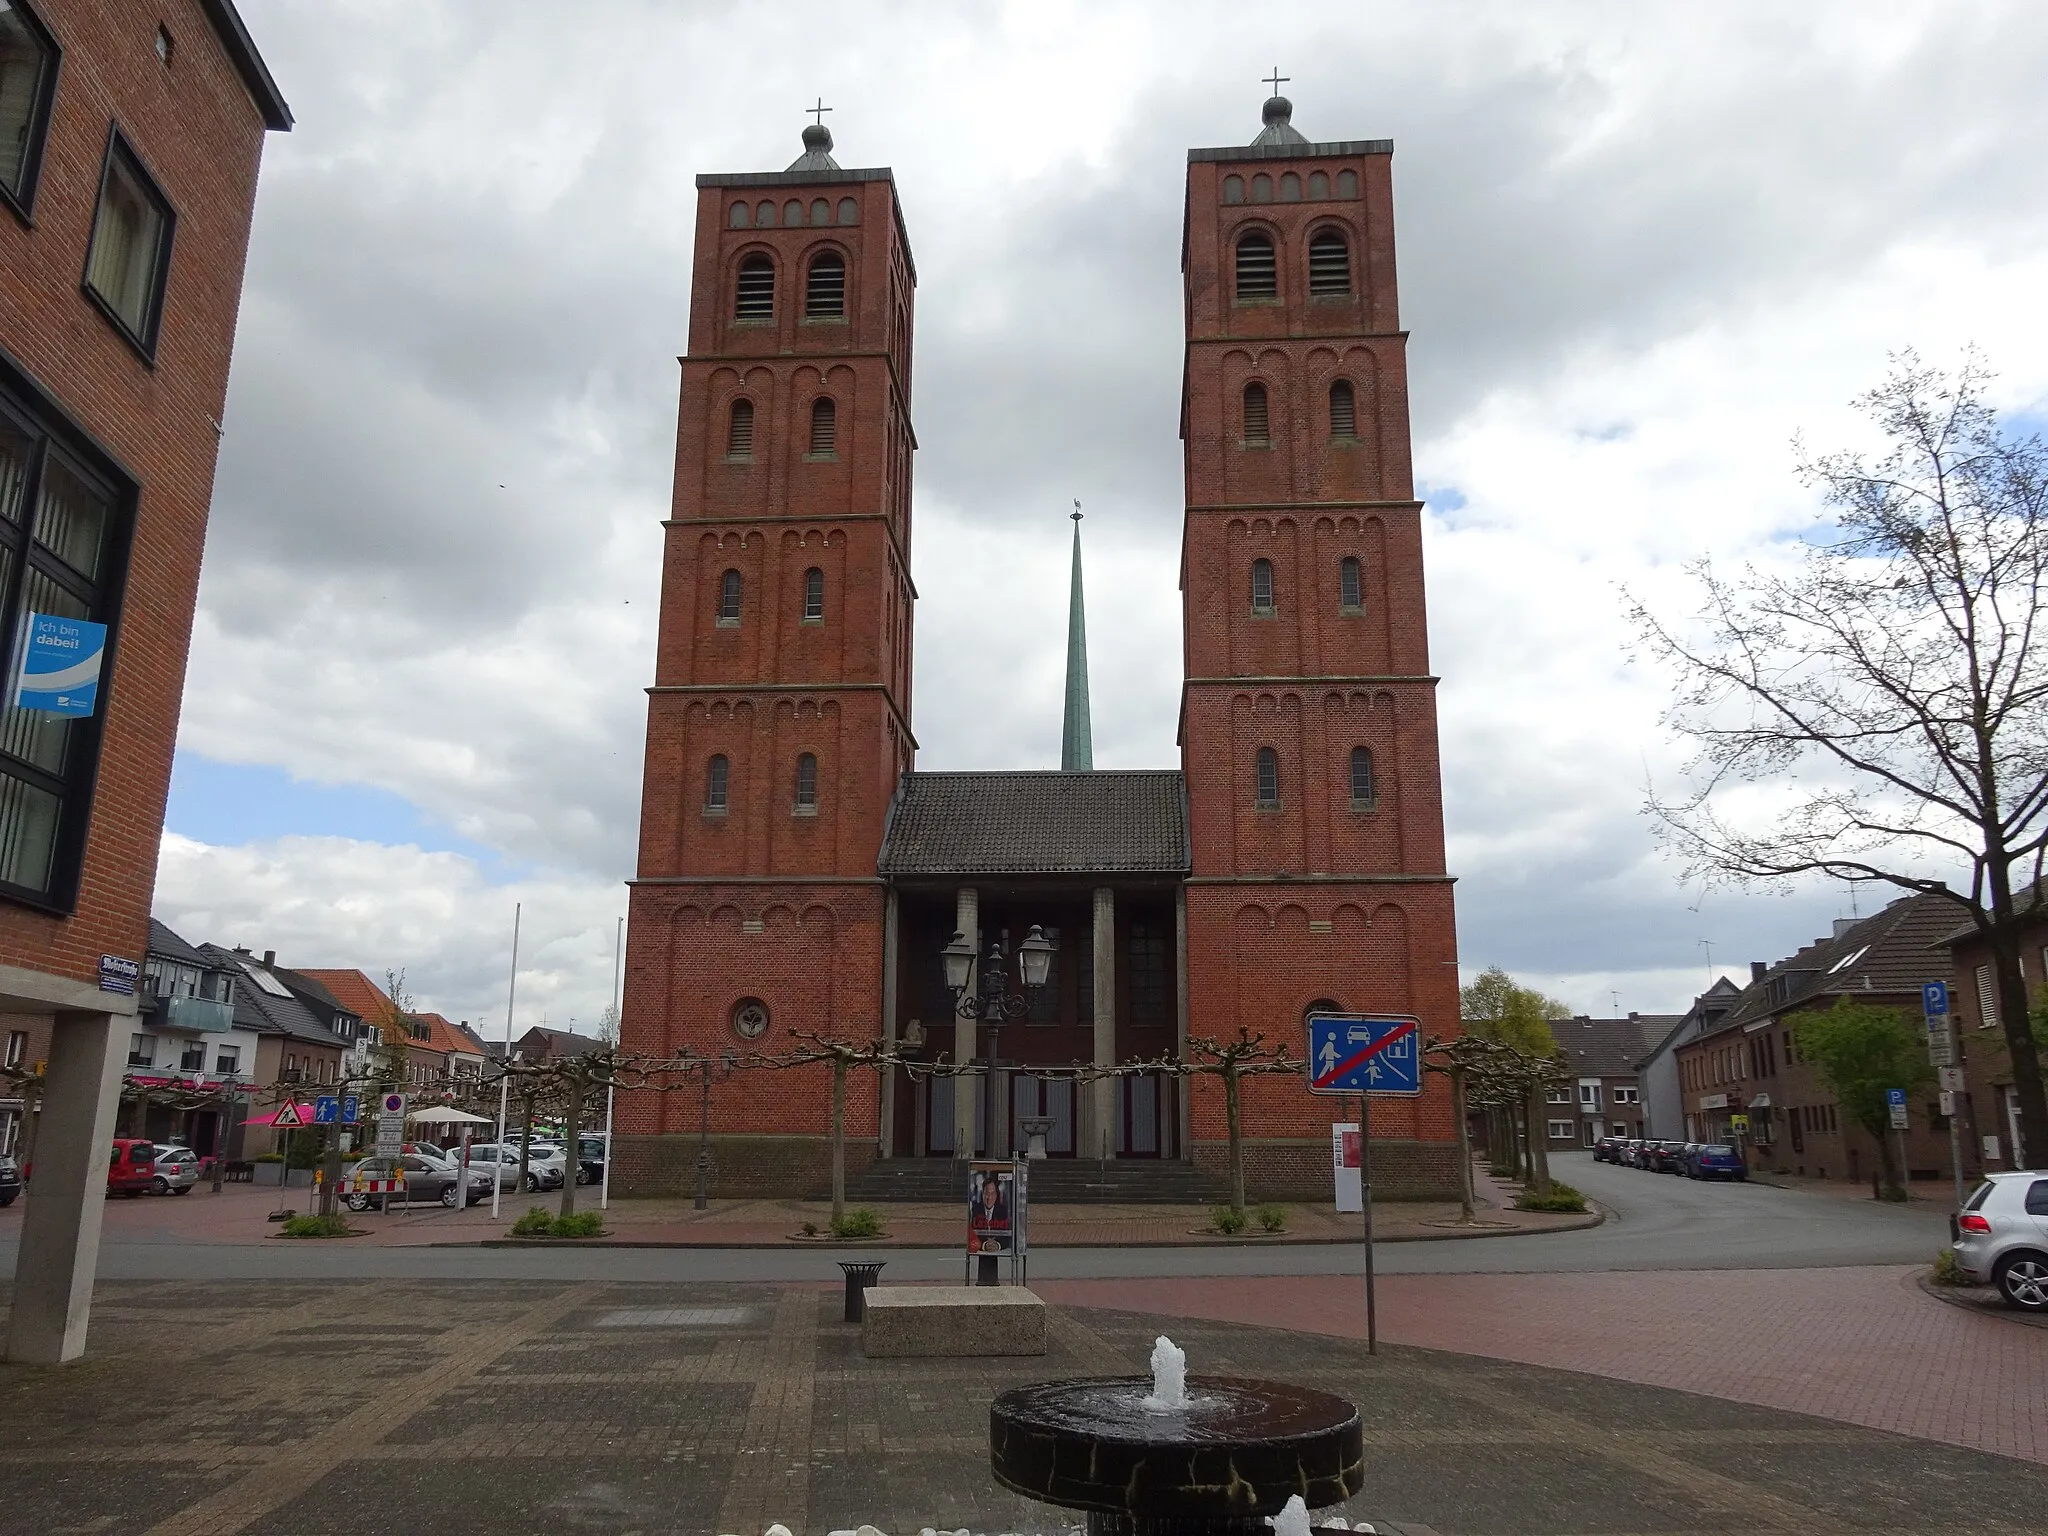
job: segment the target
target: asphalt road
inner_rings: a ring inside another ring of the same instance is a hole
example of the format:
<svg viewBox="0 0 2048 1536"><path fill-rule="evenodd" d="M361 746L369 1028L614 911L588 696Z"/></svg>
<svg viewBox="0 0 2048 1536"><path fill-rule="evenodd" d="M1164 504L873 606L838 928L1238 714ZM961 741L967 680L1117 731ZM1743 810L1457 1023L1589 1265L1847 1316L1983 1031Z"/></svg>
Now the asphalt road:
<svg viewBox="0 0 2048 1536"><path fill-rule="evenodd" d="M1821 1267L1921 1262L1946 1241L1946 1216L1939 1211L1746 1184L1703 1183L1598 1164L1578 1153L1559 1159L1556 1171L1606 1208L1610 1219L1597 1229L1534 1236L1382 1244L1376 1256L1379 1271L1390 1274L1488 1274ZM487 1279L764 1282L837 1279L833 1251L690 1249L486 1249L471 1247L359 1247L343 1243L217 1244L107 1241L100 1254L99 1276L121 1280L292 1279ZM1034 1280L1358 1273L1362 1256L1356 1246L1044 1249L1031 1258ZM962 1257L938 1251L900 1250L886 1253L890 1281L946 1280L961 1276ZM14 1244L0 1245L0 1270L12 1275Z"/></svg>

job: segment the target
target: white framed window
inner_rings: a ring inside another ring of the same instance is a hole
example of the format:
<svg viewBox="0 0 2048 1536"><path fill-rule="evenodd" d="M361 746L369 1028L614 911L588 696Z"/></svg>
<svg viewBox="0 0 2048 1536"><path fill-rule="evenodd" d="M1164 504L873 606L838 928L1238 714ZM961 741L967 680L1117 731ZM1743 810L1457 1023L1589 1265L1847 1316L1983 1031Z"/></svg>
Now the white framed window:
<svg viewBox="0 0 2048 1536"><path fill-rule="evenodd" d="M1554 1105L1568 1105L1571 1101L1569 1088L1556 1087L1549 1090L1547 1094L1547 1102Z"/></svg>
<svg viewBox="0 0 2048 1536"><path fill-rule="evenodd" d="M1591 1082L1582 1082L1579 1086L1579 1101L1582 1109L1597 1112L1601 1107L1601 1084L1596 1081Z"/></svg>
<svg viewBox="0 0 2048 1536"><path fill-rule="evenodd" d="M1552 1120L1548 1122L1549 1138L1556 1141L1571 1141L1575 1139L1575 1122L1570 1120Z"/></svg>
<svg viewBox="0 0 2048 1536"><path fill-rule="evenodd" d="M1640 1103L1639 1091L1636 1087L1616 1086L1612 1093L1612 1101L1616 1106Z"/></svg>

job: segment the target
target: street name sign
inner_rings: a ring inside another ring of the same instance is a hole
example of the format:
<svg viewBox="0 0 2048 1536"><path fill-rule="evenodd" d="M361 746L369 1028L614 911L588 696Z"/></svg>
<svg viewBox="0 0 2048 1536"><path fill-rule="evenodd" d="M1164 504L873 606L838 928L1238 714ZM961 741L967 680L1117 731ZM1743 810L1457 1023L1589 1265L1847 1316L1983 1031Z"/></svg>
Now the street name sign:
<svg viewBox="0 0 2048 1536"><path fill-rule="evenodd" d="M1384 1096L1418 1096L1423 1091L1419 1020L1407 1016L1317 1015L1309 1017L1309 1091L1319 1094L1370 1094Z"/></svg>

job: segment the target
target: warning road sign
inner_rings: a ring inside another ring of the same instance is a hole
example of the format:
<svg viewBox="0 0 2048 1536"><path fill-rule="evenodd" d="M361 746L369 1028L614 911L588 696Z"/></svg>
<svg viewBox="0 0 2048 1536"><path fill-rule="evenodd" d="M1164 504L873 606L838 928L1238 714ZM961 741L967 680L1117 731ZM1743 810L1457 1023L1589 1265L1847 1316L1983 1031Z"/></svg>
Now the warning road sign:
<svg viewBox="0 0 2048 1536"><path fill-rule="evenodd" d="M306 1123L295 1102L287 1100L276 1112L271 1121L274 1128L302 1128Z"/></svg>

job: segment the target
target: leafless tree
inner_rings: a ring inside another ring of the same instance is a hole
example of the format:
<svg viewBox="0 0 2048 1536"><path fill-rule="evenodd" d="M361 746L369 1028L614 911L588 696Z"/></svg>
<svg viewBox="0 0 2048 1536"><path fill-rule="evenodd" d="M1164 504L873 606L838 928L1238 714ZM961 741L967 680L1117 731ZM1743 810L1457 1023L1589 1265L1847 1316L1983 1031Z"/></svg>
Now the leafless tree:
<svg viewBox="0 0 2048 1536"><path fill-rule="evenodd" d="M1888 441L1883 456L1800 453L1799 471L1835 515L1799 548L1787 569L1724 577L1703 559L1690 567L1704 602L1695 624L1674 623L1631 598L1631 616L1647 653L1674 672L1678 687L1666 721L1695 746L1685 791L1667 799L1652 789L1648 808L1693 873L1739 881L1776 881L1814 874L1942 897L1985 941L1993 959L1997 1010L2013 1069L2027 1163L2048 1167L2048 1112L2020 961L2022 926L2048 910L2041 874L2048 849L2048 648L2044 648L2043 580L2048 558L2048 447L2005 431L1985 396L1990 374L1974 352L1950 376L1906 353L1895 358L1889 378L1856 402Z"/></svg>
<svg viewBox="0 0 2048 1536"><path fill-rule="evenodd" d="M1306 1063L1290 1055L1285 1042L1267 1046L1263 1032L1253 1033L1241 1026L1237 1039L1222 1042L1207 1038L1189 1038L1186 1055L1177 1063L1160 1063L1162 1069L1190 1075L1218 1076L1224 1087L1230 1187L1231 1210L1242 1215L1246 1204L1241 1115L1241 1083L1249 1076L1302 1073Z"/></svg>

